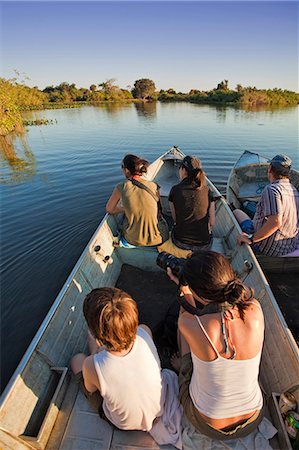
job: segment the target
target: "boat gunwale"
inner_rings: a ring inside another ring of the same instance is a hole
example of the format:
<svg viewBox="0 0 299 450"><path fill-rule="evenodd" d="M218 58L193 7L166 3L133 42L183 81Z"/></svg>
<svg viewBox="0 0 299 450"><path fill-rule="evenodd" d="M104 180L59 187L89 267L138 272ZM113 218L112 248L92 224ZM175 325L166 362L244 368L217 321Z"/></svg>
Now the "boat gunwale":
<svg viewBox="0 0 299 450"><path fill-rule="evenodd" d="M90 245L97 235L100 229L107 220L110 215L106 212L100 223L94 232L91 237L66 280L55 299L48 312L37 331L30 343L20 362L13 373L8 383L2 393L0 399L0 411L4 407L10 391L13 387L17 380L29 361L30 358L34 352L43 334L50 322L56 311L60 305L63 298L73 279L88 251Z"/></svg>
<svg viewBox="0 0 299 450"><path fill-rule="evenodd" d="M255 165L268 165L270 164L270 160L267 158L259 154L260 153L253 152L249 150L244 150L242 154L240 156L235 162L231 170L232 171L246 166ZM239 166L237 166L241 160L245 157L246 154L254 155L257 156L263 160L257 162L249 163Z"/></svg>

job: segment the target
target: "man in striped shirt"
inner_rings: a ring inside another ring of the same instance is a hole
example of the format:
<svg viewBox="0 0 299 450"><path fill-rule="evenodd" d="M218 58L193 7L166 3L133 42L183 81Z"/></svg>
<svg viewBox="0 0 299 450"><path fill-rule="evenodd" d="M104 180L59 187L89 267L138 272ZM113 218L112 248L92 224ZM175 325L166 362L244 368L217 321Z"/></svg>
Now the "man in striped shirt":
<svg viewBox="0 0 299 450"><path fill-rule="evenodd" d="M270 162L268 170L268 176L270 184L265 187L263 191L254 216L253 221L241 210L235 210L234 213L244 233L238 236L237 241L240 246L243 243L254 244L254 249L258 252L270 256L283 256L291 253L299 247L299 234L298 230L299 216L299 194L297 190L289 181L289 175L292 161L287 155L276 155Z"/></svg>

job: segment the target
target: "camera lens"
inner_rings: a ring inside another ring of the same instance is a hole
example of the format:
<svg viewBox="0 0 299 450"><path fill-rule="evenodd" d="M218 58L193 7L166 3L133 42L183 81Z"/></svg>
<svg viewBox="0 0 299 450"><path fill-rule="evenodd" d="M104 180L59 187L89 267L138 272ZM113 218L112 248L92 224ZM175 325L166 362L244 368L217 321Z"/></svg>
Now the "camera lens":
<svg viewBox="0 0 299 450"><path fill-rule="evenodd" d="M166 252L160 252L157 258L157 265L163 269L163 270L167 270L167 266L168 267L172 270L173 275L174 275L179 278L181 277L183 269L183 267L186 261L185 260L181 258L177 258L174 256Z"/></svg>

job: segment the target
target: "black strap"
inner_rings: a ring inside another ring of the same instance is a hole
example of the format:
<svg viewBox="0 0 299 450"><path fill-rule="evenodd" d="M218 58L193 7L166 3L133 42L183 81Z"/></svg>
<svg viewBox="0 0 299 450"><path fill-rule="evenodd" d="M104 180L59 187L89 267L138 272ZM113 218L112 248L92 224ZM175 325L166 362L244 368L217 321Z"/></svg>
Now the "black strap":
<svg viewBox="0 0 299 450"><path fill-rule="evenodd" d="M130 178L131 183L138 187L145 190L146 191L154 198L157 203L158 203L160 199L159 198L155 193L150 190L152 189L150 189L142 183L136 180L137 179Z"/></svg>
<svg viewBox="0 0 299 450"><path fill-rule="evenodd" d="M199 316L221 312L222 310L221 306L217 303L212 303L204 306L195 300L196 301L196 305L195 307L188 302L185 298L184 296L178 296L178 300L181 307L188 312L193 315Z"/></svg>

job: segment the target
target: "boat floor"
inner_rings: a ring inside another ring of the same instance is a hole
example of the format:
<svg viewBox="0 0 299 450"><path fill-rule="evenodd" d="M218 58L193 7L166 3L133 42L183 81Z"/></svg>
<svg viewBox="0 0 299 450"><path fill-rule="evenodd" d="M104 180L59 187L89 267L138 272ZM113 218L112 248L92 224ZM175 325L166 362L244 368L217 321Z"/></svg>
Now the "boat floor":
<svg viewBox="0 0 299 450"><path fill-rule="evenodd" d="M47 445L46 450L147 450L174 450L175 446L167 445L159 446L148 433L140 431L122 431L102 420L88 402L72 378L70 383L59 414ZM162 367L169 367L169 356L173 350L171 344L163 334L163 329L168 317L176 314L177 294L177 287L170 281L165 272L161 271L153 272L146 271L124 264L117 282L116 286L128 292L136 301L138 305L140 323L145 323L153 330L155 339L161 359ZM271 439L271 445L274 450L279 448L276 439Z"/></svg>
<svg viewBox="0 0 299 450"><path fill-rule="evenodd" d="M283 273L283 276L277 273L264 270L265 275L269 282L272 291L287 323L295 339L299 346L299 304L298 300L299 284L299 278L298 273Z"/></svg>
<svg viewBox="0 0 299 450"><path fill-rule="evenodd" d="M122 431L112 426L105 421L101 419L96 411L94 411L82 393L77 387L73 381L71 381L67 396L70 397L63 402L62 409L56 422L46 449L51 450L122 450L143 450L147 449L156 450L162 448L166 450L175 450L174 446L158 446L148 433L140 431Z"/></svg>

